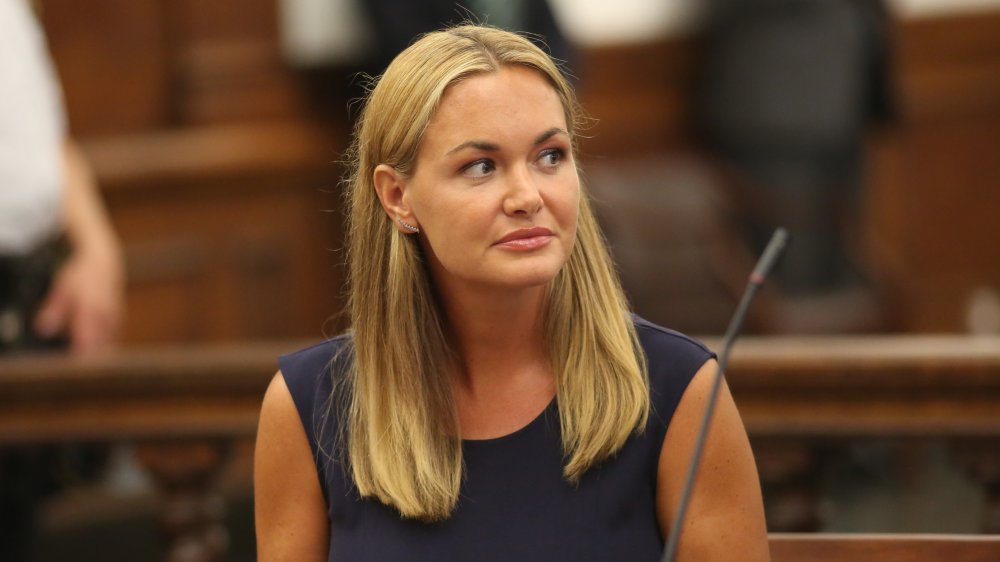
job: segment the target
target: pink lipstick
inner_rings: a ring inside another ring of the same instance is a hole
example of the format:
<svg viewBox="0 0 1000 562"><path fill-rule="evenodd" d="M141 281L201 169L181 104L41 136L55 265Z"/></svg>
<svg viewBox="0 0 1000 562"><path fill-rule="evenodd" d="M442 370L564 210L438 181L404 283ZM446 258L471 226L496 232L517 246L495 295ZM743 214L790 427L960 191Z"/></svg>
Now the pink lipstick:
<svg viewBox="0 0 1000 562"><path fill-rule="evenodd" d="M493 244L502 247L506 249L524 251L533 250L541 247L549 243L554 237L553 233L548 229L541 227L535 227L531 228L523 228L512 231Z"/></svg>

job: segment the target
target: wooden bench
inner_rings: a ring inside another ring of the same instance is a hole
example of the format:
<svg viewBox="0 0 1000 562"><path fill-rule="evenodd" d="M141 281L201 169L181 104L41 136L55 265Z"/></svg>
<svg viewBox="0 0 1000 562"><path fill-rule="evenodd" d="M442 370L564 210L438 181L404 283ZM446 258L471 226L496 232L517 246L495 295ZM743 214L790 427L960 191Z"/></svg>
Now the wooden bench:
<svg viewBox="0 0 1000 562"><path fill-rule="evenodd" d="M772 562L995 562L1000 560L1000 535L948 535L926 534L837 534L815 533L773 533L769 535Z"/></svg>

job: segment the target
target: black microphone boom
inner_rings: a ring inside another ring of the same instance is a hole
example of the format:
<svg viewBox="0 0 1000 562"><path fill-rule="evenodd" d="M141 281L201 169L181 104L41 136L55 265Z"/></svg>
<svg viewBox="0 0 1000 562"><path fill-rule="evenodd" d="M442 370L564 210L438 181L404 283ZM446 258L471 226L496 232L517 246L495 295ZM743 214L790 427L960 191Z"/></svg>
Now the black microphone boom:
<svg viewBox="0 0 1000 562"><path fill-rule="evenodd" d="M779 228L774 233L749 278L747 287L726 331L712 386L696 441L679 504L662 557L660 562L673 562L680 537L683 521L693 488L712 417L731 349L740 330L750 302L783 252L789 237L785 229Z"/></svg>

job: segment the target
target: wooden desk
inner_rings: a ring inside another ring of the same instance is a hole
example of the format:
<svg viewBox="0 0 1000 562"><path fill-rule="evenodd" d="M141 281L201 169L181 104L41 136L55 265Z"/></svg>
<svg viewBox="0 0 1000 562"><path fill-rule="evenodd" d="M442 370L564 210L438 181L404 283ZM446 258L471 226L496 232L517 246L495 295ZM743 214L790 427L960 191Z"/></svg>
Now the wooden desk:
<svg viewBox="0 0 1000 562"><path fill-rule="evenodd" d="M924 336L826 337L822 338L745 338L736 345L727 377L753 442L764 481L790 477L814 467L812 449L849 438L888 436L911 437L935 436L948 439L969 468L991 490L990 505L996 511L1000 499L1000 337ZM303 340L121 350L102 357L79 360L60 356L0 358L0 443L132 440L141 444L139 456L165 490L165 511L182 512L181 507L169 505L209 494L213 476L226 458L229 443L254 436L261 397L277 366L277 356L307 345ZM799 528L812 506L797 520L777 527ZM176 543L186 531L180 530L169 538ZM995 518L983 526L995 532ZM209 537L213 534L202 529L197 532ZM186 522L177 529L191 529Z"/></svg>
<svg viewBox="0 0 1000 562"><path fill-rule="evenodd" d="M1000 536L992 535L875 534L778 533L773 533L769 535L772 562L937 562L946 560L950 562L994 562L1000 559Z"/></svg>

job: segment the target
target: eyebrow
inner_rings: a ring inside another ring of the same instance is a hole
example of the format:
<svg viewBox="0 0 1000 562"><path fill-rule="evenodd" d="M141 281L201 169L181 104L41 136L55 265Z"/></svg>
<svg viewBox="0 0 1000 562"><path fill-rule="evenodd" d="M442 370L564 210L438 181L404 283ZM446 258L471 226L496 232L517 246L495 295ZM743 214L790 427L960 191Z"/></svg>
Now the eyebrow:
<svg viewBox="0 0 1000 562"><path fill-rule="evenodd" d="M534 141L534 145L538 145L543 143L552 137L556 135L561 133L567 136L569 136L568 132L561 128L557 127L553 127L544 132L537 137Z"/></svg>
<svg viewBox="0 0 1000 562"><path fill-rule="evenodd" d="M450 155L466 148L473 148L488 152L495 152L500 149L499 145L487 141L479 140L470 140L457 145L445 154ZM569 136L567 131L559 127L552 127L539 135L533 140L533 145L538 145L543 143L552 137L560 133Z"/></svg>

